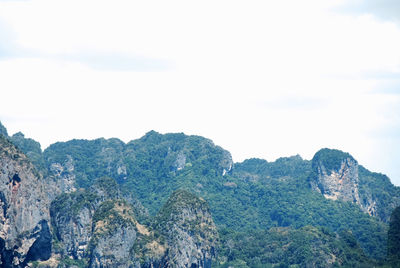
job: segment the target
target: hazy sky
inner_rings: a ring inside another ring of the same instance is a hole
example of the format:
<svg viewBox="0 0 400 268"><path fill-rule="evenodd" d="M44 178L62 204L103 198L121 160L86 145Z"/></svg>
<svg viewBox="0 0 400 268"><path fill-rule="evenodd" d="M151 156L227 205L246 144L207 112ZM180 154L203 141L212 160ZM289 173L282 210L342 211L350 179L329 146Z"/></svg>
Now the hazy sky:
<svg viewBox="0 0 400 268"><path fill-rule="evenodd" d="M159 132L180 132L205 136L231 152L235 162L256 156L272 161L278 157L299 154L304 158L311 159L315 152L324 147L335 148L349 152L363 165L371 170L387 174L396 185L400 184L400 1L396 0L302 0L259 1L247 0L210 0L114 1L0 0L0 119L12 134L19 131L40 142L43 148L54 142L78 138L117 137L125 141L136 139L153 129Z"/></svg>

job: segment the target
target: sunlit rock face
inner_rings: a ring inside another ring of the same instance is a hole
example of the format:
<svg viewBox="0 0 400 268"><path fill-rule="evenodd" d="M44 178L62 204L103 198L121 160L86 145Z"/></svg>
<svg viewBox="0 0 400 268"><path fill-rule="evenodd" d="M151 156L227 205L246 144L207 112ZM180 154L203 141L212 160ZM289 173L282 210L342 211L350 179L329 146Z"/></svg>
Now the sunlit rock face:
<svg viewBox="0 0 400 268"><path fill-rule="evenodd" d="M314 180L311 185L316 190L322 193L327 199L349 201L355 203L360 204L360 200L358 188L359 184L358 171L358 163L353 159L349 158L345 158L341 161L339 169L330 169L324 165L321 161L316 164L317 177L315 182Z"/></svg>
<svg viewBox="0 0 400 268"><path fill-rule="evenodd" d="M319 192L324 195L325 198L333 200L338 200L350 202L357 204L362 210L372 216L377 217L386 222L386 218L378 205L379 199L373 198L372 189L367 185L361 193L361 179L359 173L359 164L350 154L342 152L338 150L323 149L316 153L312 161L313 172L311 176L310 182L312 189Z"/></svg>
<svg viewBox="0 0 400 268"><path fill-rule="evenodd" d="M46 190L46 183L42 176L36 171L31 163L24 154L8 141L4 137L0 137L0 241L1 267L25 267L27 262L37 260L45 260L49 258L51 254L51 237L49 225L49 202Z"/></svg>

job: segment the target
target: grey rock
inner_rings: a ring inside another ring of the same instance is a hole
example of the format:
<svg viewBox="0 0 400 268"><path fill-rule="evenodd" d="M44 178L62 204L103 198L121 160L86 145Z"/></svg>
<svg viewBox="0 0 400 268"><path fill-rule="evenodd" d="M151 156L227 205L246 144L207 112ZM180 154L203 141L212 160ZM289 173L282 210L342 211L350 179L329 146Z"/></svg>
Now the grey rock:
<svg viewBox="0 0 400 268"><path fill-rule="evenodd" d="M216 248L218 239L218 235L216 227L212 219L207 203L202 199L184 190L179 190L173 193L157 217L158 223L157 227L163 233L167 240L168 250L168 267L190 267L207 268L211 267L212 260L216 257Z"/></svg>
<svg viewBox="0 0 400 268"><path fill-rule="evenodd" d="M83 207L76 215L69 217L69 216L57 214L53 220L54 224L57 228L55 232L56 232L57 237L63 244L63 253L75 259L84 259L92 233L92 222L93 210L87 207Z"/></svg>
<svg viewBox="0 0 400 268"><path fill-rule="evenodd" d="M356 160L350 158L346 158L342 160L339 170L327 169L321 161L317 165L317 176L316 180L311 182L311 185L313 189L322 193L327 199L349 201L360 205L359 189L358 164Z"/></svg>
<svg viewBox="0 0 400 268"><path fill-rule="evenodd" d="M92 228L93 232L90 244L89 255L90 253L90 267L96 268L101 267L133 267L135 262L135 254L131 247L135 246L137 222L133 215L133 211L129 204L122 200L105 201L98 209L95 214Z"/></svg>
<svg viewBox="0 0 400 268"><path fill-rule="evenodd" d="M98 240L98 241L92 252L91 259L90 267L96 268L103 267L134 267L134 258L133 253L131 249L135 242L136 236L136 232L133 226L121 226L121 228L117 228L113 231L108 233L103 234Z"/></svg>
<svg viewBox="0 0 400 268"><path fill-rule="evenodd" d="M358 165L358 162L350 155L337 150L326 149L322 149L314 156L313 163L314 175L311 179L310 183L312 189L324 195L327 199L351 202L359 206L363 211L371 216L377 217L383 221L388 221L388 215L384 212L390 210L389 205L393 209L397 203L397 197L393 196L390 202L385 201L386 207L382 207L382 201L375 192L377 190L379 193L379 189L373 189L368 184L368 180L367 176L375 176L371 173ZM363 170L364 177L360 177L360 169ZM391 185L387 188L390 190ZM380 178L378 174L378 177L372 179Z"/></svg>
<svg viewBox="0 0 400 268"><path fill-rule="evenodd" d="M76 190L75 186L76 176L74 170L74 165L72 157L68 155L67 160L63 163L59 163L55 162L50 164L50 180L54 181L55 187L55 195L72 192Z"/></svg>
<svg viewBox="0 0 400 268"><path fill-rule="evenodd" d="M49 215L49 200L47 194L47 186L45 181L41 175L37 172L26 156L4 138L0 137L0 208L0 248L0 252L3 260L2 267L24 267L29 260L49 259L51 250L51 237L48 223L50 218Z"/></svg>
<svg viewBox="0 0 400 268"><path fill-rule="evenodd" d="M185 166L186 162L186 158L185 154L181 151L182 152L179 152L176 158L176 160L174 166L177 171L182 170Z"/></svg>

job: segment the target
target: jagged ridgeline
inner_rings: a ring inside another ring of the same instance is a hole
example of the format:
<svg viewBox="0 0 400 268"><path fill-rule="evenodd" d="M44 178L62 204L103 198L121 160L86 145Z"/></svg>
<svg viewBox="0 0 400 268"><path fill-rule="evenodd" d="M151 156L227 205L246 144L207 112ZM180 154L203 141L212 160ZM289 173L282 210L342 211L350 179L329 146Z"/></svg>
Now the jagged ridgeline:
<svg viewBox="0 0 400 268"><path fill-rule="evenodd" d="M55 143L42 152L39 144L19 133L9 137L6 130L0 128L8 143L12 142L30 158L39 177L46 182L49 214L46 222L50 222L52 254L46 265L50 263L67 266L96 267L104 266L181 267L270 267L282 265L298 267L375 266L384 261L387 255L388 225L392 211L400 204L400 190L384 175L371 172L362 166L349 154L337 150L321 149L310 162L298 156L281 158L272 163L261 159L248 159L241 163L233 163L230 153L207 139L197 136L188 136L181 133L164 135L151 131L141 138L126 144L117 139L76 140ZM33 264L43 264L44 257L30 257L29 262ZM117 249L119 253L112 253L111 245ZM26 257L22 256L20 263L26 262Z"/></svg>
<svg viewBox="0 0 400 268"><path fill-rule="evenodd" d="M231 156L228 152L213 144L210 140L196 136L187 136L183 134L168 134L164 135L151 131L140 139L132 141L126 144L117 139L75 140L63 143L55 143L45 150L43 155L50 174L65 180L74 181L75 187L88 188L96 178L104 176L112 177L128 191L133 192L148 209L152 215L156 213L174 190L184 187L191 189L205 187L214 183L210 178L220 177L231 170L233 164Z"/></svg>
<svg viewBox="0 0 400 268"><path fill-rule="evenodd" d="M33 166L27 157L5 138L0 136L0 161L1 165L0 182L0 203L1 207L0 222L0 241L1 267L171 267L211 267L217 245L218 234L207 205L203 199L183 190L173 193L166 206L160 211L156 221L151 220L147 222L139 220L148 218L146 211L134 197L125 191L121 191L119 186L113 178L104 177L95 180L90 187L63 193L61 185L53 178L44 178ZM176 221L172 219L180 219L183 221ZM183 242L180 237L186 238ZM191 228L186 228L189 223Z"/></svg>

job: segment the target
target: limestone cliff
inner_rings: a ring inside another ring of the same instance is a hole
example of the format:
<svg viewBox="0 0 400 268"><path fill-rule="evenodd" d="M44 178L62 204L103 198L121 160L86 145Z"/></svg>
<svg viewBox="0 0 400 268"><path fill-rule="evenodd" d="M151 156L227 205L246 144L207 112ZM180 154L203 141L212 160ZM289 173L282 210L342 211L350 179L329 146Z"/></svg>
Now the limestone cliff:
<svg viewBox="0 0 400 268"><path fill-rule="evenodd" d="M206 201L185 190L179 190L173 193L156 218L156 228L166 237L168 248L168 262L170 267L180 267L209 268L216 255L215 251L218 239L218 234L207 205Z"/></svg>
<svg viewBox="0 0 400 268"><path fill-rule="evenodd" d="M93 216L95 209L97 196L91 193L84 191L79 191L69 194L63 194L55 199L52 203L50 213L51 211L51 220L55 237L55 253L63 256L67 256L73 259L80 260L86 258L87 250L92 234L92 226Z"/></svg>
<svg viewBox="0 0 400 268"><path fill-rule="evenodd" d="M313 189L322 193L327 199L349 201L360 205L359 188L358 165L356 160L348 154L346 154L336 150L323 149L314 156L312 164L315 176L314 180L311 180L311 185Z"/></svg>
<svg viewBox="0 0 400 268"><path fill-rule="evenodd" d="M35 169L27 157L0 134L0 243L1 267L24 267L27 262L37 260L44 260L49 258L51 253L51 236L49 226L49 201L46 192L46 185L45 181L42 177Z"/></svg>
<svg viewBox="0 0 400 268"><path fill-rule="evenodd" d="M326 149L322 149L316 153L312 161L312 171L310 178L310 184L312 189L321 193L328 199L352 202L358 205L362 210L370 215L378 218L385 222L389 220L391 211L397 206L400 205L399 188L392 185L389 179L385 175L371 172L359 165L357 161L349 154L338 150Z"/></svg>
<svg viewBox="0 0 400 268"><path fill-rule="evenodd" d="M126 222L121 222L121 226L117 226L112 220L120 215L116 212L124 213L128 211L133 215L133 207L126 201L121 199L123 197L115 180L106 177L98 179L90 189L61 194L52 202L50 211L51 215L51 220L55 237L54 245L58 245L53 252L53 256L58 255L58 260L67 258L85 263L93 267L97 267L103 265L114 265L115 260L118 264L122 266L120 258L113 260L109 259L105 260L103 254L113 255L117 255L124 251L129 251L135 238L135 230L122 224ZM124 204L124 208L119 210L105 205L118 200ZM139 207L137 214L141 214L141 207ZM116 249L108 248L107 250L107 245ZM119 237L117 242L115 238ZM131 243L126 246L125 243Z"/></svg>
<svg viewBox="0 0 400 268"><path fill-rule="evenodd" d="M93 218L93 232L88 253L89 257L89 267L132 267L135 263L135 253L131 250L135 243L136 237L136 225L137 221L134 217L132 208L123 200L105 201L96 211Z"/></svg>

